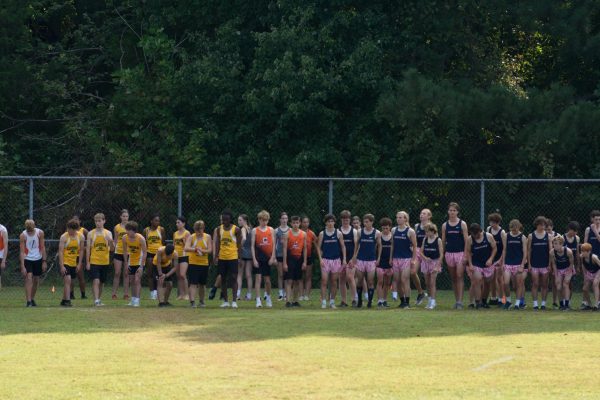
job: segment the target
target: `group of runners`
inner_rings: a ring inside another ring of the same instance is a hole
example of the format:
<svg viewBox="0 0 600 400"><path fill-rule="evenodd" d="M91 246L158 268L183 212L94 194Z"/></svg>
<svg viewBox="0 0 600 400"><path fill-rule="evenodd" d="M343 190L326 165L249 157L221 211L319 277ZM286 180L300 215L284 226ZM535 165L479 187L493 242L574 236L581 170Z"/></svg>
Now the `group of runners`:
<svg viewBox="0 0 600 400"><path fill-rule="evenodd" d="M86 298L83 270L87 270L92 281L94 306L103 306L101 298L111 261L114 267L111 298L117 301L121 280L127 305L139 307L144 273L151 297L161 307L170 306L170 295L176 280L180 299L188 299L191 307L205 307L206 287L211 262L219 271L207 297L212 300L221 287L221 308L237 308L240 300L255 300L257 308L272 307L272 269L277 271L278 301L284 301L287 308L298 307L311 296L313 267L320 267L320 303L322 308L367 307L387 308L389 295L403 309L411 306L411 281L417 292L416 304L420 305L428 297L426 309L436 309L436 281L444 260L452 282L455 310L464 308L464 272L470 280L468 307L480 309L494 306L519 310L525 308L525 279L530 273L533 309L546 310L549 287L553 295L553 308L571 310L572 278L577 274L583 275L583 310L598 310L600 297L600 211L591 211L591 221L580 241L578 222L570 222L564 234L555 233L551 220L539 215L533 222L533 232L525 236L520 220L512 219L507 230L502 228L502 216L497 213L489 214L486 228L474 223L469 225L459 217L460 209L458 203L449 203L447 220L438 228L432 221L432 211L423 208L416 224L411 227L408 212L398 211L394 221L385 217L376 222L372 213L358 218L345 209L338 217L330 213L324 217L325 228L318 235L310 229L310 219L281 212L277 228L270 227L270 214L264 210L257 214L258 225L253 228L247 214L239 215L235 225L233 213L226 211L222 212L220 225L209 235L202 220L194 221L192 233L186 229L186 219L178 216L171 244L157 214L152 217L148 226L141 230L136 222L130 221L128 210L121 210L119 222L111 232L104 227L106 220L102 213L94 215L95 228L88 232L76 217L69 220L59 242L58 263L64 284L61 306L71 307L77 280L82 298ZM43 231L37 228L33 220L27 220L20 236L20 266L25 282L26 307L36 307L35 296L41 275L46 271L47 255ZM0 267L6 268L8 236L5 226L0 225ZM242 297L242 283L246 279L247 294ZM426 295L419 273L424 276Z"/></svg>

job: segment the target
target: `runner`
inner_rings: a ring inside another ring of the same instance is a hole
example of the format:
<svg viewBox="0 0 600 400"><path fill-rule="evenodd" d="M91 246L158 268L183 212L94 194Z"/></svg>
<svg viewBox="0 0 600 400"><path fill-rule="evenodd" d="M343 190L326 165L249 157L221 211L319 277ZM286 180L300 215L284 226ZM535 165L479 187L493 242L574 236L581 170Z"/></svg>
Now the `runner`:
<svg viewBox="0 0 600 400"><path fill-rule="evenodd" d="M256 308L262 308L262 303L260 294L261 282L264 278L265 284L265 300L267 309L272 307L271 292L271 265L276 265L275 244L276 238L274 229L268 226L270 215L267 211L263 210L256 215L259 222L259 226L253 229L251 235L251 241L253 245L251 248L255 278Z"/></svg>
<svg viewBox="0 0 600 400"><path fill-rule="evenodd" d="M82 269L82 264L84 257L84 237L79 232L80 226L76 219L71 219L67 224L67 232L63 233L59 240L58 258L59 262L60 273L63 278L63 297L60 305L64 307L72 307L70 295L72 291L71 286L71 281L76 279L78 271Z"/></svg>
<svg viewBox="0 0 600 400"><path fill-rule="evenodd" d="M505 301L504 286L503 260L504 238L506 237L506 233L501 226L502 218L499 213L493 213L488 216L489 225L486 231L492 234L496 243L497 251L494 260L494 265L495 270L493 279L491 283L491 293L492 297L488 304L502 307Z"/></svg>
<svg viewBox="0 0 600 400"><path fill-rule="evenodd" d="M113 301L117 299L117 293L120 282L121 274L123 277L123 282L124 292L123 299L125 300L129 299L129 277L127 273L123 271L123 237L126 233L126 224L129 220L129 214L128 210L124 209L120 211L120 223L116 225L113 230L113 234L116 242L115 251L113 256L114 272L112 296Z"/></svg>
<svg viewBox="0 0 600 400"><path fill-rule="evenodd" d="M157 280L158 300L159 300L158 307L162 307L173 306L168 300L173 286L173 277L177 274L178 254L175 250L174 245L168 244L168 245L160 247L152 261L153 263L155 274L155 279Z"/></svg>
<svg viewBox="0 0 600 400"><path fill-rule="evenodd" d="M246 302L252 300L252 287L253 283L252 274L252 256L251 251L252 243L251 236L252 226L247 215L242 213L238 218L238 225L240 228L242 235L242 248L237 277L237 283L238 287L236 296L237 300L241 300L241 292L243 285L243 277L246 276L247 290L245 298Z"/></svg>
<svg viewBox="0 0 600 400"><path fill-rule="evenodd" d="M335 228L336 219L333 214L327 214L324 219L325 229L319 233L318 242L318 254L321 271L321 309L327 308L327 287L328 283L330 292L329 301L330 308L335 309L335 300L337 288L337 283L342 265L346 263L346 251L343 236L341 232Z"/></svg>
<svg viewBox="0 0 600 400"><path fill-rule="evenodd" d="M566 311L570 310L569 302L570 296L570 283L574 270L574 263L573 252L565 246L564 238L559 235L553 238L552 243L553 249L550 253L550 269L554 276L556 288L560 296L560 311Z"/></svg>
<svg viewBox="0 0 600 400"><path fill-rule="evenodd" d="M469 267L471 271L472 283L474 289L475 309L488 308L487 299L489 292L489 288L495 272L493 265L494 256L497 250L496 243L492 234L483 231L479 224L473 223L469 228L470 235L467 240L467 249L466 256Z"/></svg>
<svg viewBox="0 0 600 400"><path fill-rule="evenodd" d="M222 279L221 284L223 295L221 308L232 308L237 309L238 307L235 296L237 292L237 283L236 279L238 267L238 263L241 247L242 238L241 231L237 226L232 223L233 215L230 211L224 211L221 215L222 224L216 228L214 233L215 241L215 251L214 262L217 266ZM231 285L232 291L232 301L230 305L228 299L228 286Z"/></svg>
<svg viewBox="0 0 600 400"><path fill-rule="evenodd" d="M8 243L9 245L7 229L4 225L0 224L0 280L1 278L1 274L6 268L6 261L8 257ZM1 279L0 281L0 288L1 286Z"/></svg>
<svg viewBox="0 0 600 400"><path fill-rule="evenodd" d="M189 289L188 293L191 307L195 309L196 305L195 300L197 291L199 295L199 301L198 306L205 307L204 299L209 267L209 256L212 252L212 239L209 235L205 233L205 224L203 220L199 220L194 223L194 233L187 238L185 248L186 253L189 258L189 265L187 273L187 280L189 285Z"/></svg>
<svg viewBox="0 0 600 400"><path fill-rule="evenodd" d="M404 211L399 211L396 215L396 222L397 226L392 229L393 241L392 247L394 280L396 283L397 290L401 296L400 308L410 308L410 285L412 265L416 265L417 251L416 253L417 244L415 231L410 226L408 213Z"/></svg>
<svg viewBox="0 0 600 400"><path fill-rule="evenodd" d="M343 265L339 277L339 286L341 298L340 308L348 307L347 300L347 291L346 284L350 289L352 307L356 307L357 303L356 285L355 274L356 270L353 261L355 258L355 252L357 248L358 240L358 230L351 225L351 214L349 210L344 210L340 213L341 225L340 230L343 236L347 256L346 260L347 264Z"/></svg>
<svg viewBox="0 0 600 400"><path fill-rule="evenodd" d="M80 290L81 299L86 299L86 282L85 278L84 269L82 268L77 271L77 279L79 284ZM83 237L84 241L84 246L87 239L88 231L82 225L79 214L74 214L72 218L74 220L81 226L78 231L79 235ZM75 299L74 290L75 280L71 280L71 289L70 298L71 300Z"/></svg>
<svg viewBox="0 0 600 400"><path fill-rule="evenodd" d="M301 290L302 273L306 269L307 261L307 236L305 232L300 229L301 220L299 216L292 216L291 221L292 228L283 236L283 267L287 298L286 305L287 308L294 307L301 307L297 299Z"/></svg>
<svg viewBox="0 0 600 400"><path fill-rule="evenodd" d="M124 259L123 263L132 293L131 300L127 306L140 307L141 284L145 258L147 252L146 241L143 235L138 232L138 224L134 221L128 221L125 226L126 234L121 238Z"/></svg>
<svg viewBox="0 0 600 400"><path fill-rule="evenodd" d="M146 227L143 232L143 235L146 241L147 247L145 266L146 278L149 290L150 290L150 299L155 300L157 299L157 282L154 278L154 270L152 261L159 247L163 246L165 243L166 233L164 228L160 226L160 216L156 214L150 219L150 226Z"/></svg>
<svg viewBox="0 0 600 400"><path fill-rule="evenodd" d="M522 232L522 225L518 219L512 219L509 224L509 233L503 236L503 254L502 258L503 262L503 273L504 293L506 297L506 301L503 307L505 310L509 310L512 304L510 293L510 283L512 282L515 293L515 302L514 309L517 310L524 308L523 297L524 299L524 274L526 277L525 266L527 261L528 241Z"/></svg>
<svg viewBox="0 0 600 400"><path fill-rule="evenodd" d="M36 227L34 220L29 219L25 221L25 229L20 235L20 262L21 272L25 280L24 284L26 297L26 307L36 307L35 297L39 284L39 277L47 270L47 257L45 245L44 232Z"/></svg>
<svg viewBox="0 0 600 400"><path fill-rule="evenodd" d="M278 300L281 301L285 300L284 282L283 275L283 242L282 244L283 237L288 231L290 229L288 225L288 215L285 211L280 214L280 224L276 231L276 242L275 246L276 250L277 267L278 279L278 288L279 293Z"/></svg>
<svg viewBox="0 0 600 400"><path fill-rule="evenodd" d="M385 308L389 307L387 300L387 296L394 272L392 266L392 244L393 242L391 230L392 222L390 218L383 218L380 220L381 234L381 245L379 248L377 262L377 291L378 299L377 308Z"/></svg>
<svg viewBox="0 0 600 400"><path fill-rule="evenodd" d="M300 301L309 301L312 288L313 268L316 250L314 250L318 245L317 237L313 230L310 229L310 220L307 216L303 216L301 224L301 229L307 234L307 263L306 268L303 272L302 286L302 290L300 298Z"/></svg>
<svg viewBox="0 0 600 400"><path fill-rule="evenodd" d="M96 228L88 234L86 250L86 254L87 264L86 268L89 272L93 281L92 286L95 306L101 306L105 305L101 301L101 296L104 283L106 282L108 270L110 263L110 252L114 250L114 246L112 234L110 231L104 228L105 220L105 216L101 213L97 213L94 218Z"/></svg>
<svg viewBox="0 0 600 400"><path fill-rule="evenodd" d="M459 218L460 207L457 203L451 202L448 207L448 220L442 224L442 241L444 244L445 259L452 281L452 285L456 302L454 306L455 309L463 309L465 257L467 237L467 223Z"/></svg>
<svg viewBox="0 0 600 400"><path fill-rule="evenodd" d="M367 307L371 309L374 292L374 279L376 264L376 255L381 245L381 233L373 227L374 217L372 214L366 214L363 218L363 227L360 232L358 247L356 258L356 269L359 285L357 285L358 302L357 307L362 308L362 293L363 289L362 285L363 279L366 276L368 288L368 300Z"/></svg>
<svg viewBox="0 0 600 400"><path fill-rule="evenodd" d="M431 223L429 223L423 226L426 235L421 245L421 258L420 267L422 272L425 276L427 287L429 291L429 299L428 304L425 308L429 310L432 310L436 308L436 293L437 289L436 284L437 274L442 271L443 248L443 244L438 235L437 226Z"/></svg>
<svg viewBox="0 0 600 400"><path fill-rule="evenodd" d="M187 273L189 262L188 256L184 250L185 244L191 233L186 228L186 224L187 220L182 216L179 216L176 221L176 226L177 230L173 233L173 240L174 250L177 254L177 258L178 262L174 265L175 271L176 269L178 294L177 300L184 300L188 299L188 295L187 290L188 290Z"/></svg>
<svg viewBox="0 0 600 400"><path fill-rule="evenodd" d="M532 279L532 287L533 309L536 310L540 309L545 311L548 287L550 244L553 238L546 232L546 218L542 216L538 216L534 221L535 231L528 236L528 263L530 267ZM541 287L542 300L540 308L538 305L538 288Z"/></svg>

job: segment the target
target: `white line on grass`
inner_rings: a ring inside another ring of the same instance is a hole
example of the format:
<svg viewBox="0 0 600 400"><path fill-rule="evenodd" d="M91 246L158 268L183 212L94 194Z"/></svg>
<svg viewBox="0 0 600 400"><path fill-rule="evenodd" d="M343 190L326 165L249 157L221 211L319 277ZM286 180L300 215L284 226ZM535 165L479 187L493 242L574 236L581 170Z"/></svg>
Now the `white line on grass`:
<svg viewBox="0 0 600 400"><path fill-rule="evenodd" d="M483 371L493 366L510 361L515 357L512 356L506 356L500 358L481 365L477 367L472 369L472 371L477 371L475 372Z"/></svg>

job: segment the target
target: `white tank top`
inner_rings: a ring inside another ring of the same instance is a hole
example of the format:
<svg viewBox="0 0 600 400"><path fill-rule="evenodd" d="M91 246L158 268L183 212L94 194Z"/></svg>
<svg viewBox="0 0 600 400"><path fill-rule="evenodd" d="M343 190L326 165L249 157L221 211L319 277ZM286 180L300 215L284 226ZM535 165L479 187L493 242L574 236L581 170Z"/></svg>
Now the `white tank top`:
<svg viewBox="0 0 600 400"><path fill-rule="evenodd" d="M4 243L3 238L2 236L3 232L7 232L7 230L4 226L0 224L0 259L2 259L4 257L5 251L6 246L8 246L8 243Z"/></svg>
<svg viewBox="0 0 600 400"><path fill-rule="evenodd" d="M36 261L42 258L41 250L40 235L40 230L36 227L34 233L31 237L26 230L23 232L26 238L25 249L25 260Z"/></svg>

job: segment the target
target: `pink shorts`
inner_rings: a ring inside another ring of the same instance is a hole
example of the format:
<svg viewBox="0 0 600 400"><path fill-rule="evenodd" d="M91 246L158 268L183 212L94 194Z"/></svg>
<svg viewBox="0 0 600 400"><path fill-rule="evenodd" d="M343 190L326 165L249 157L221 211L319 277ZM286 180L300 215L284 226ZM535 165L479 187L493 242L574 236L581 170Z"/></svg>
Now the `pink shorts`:
<svg viewBox="0 0 600 400"><path fill-rule="evenodd" d="M600 271L599 271L595 273L590 272L584 269L584 276L585 280L592 281L594 280Z"/></svg>
<svg viewBox="0 0 600 400"><path fill-rule="evenodd" d="M555 272L555 276L557 277L562 276L562 277L567 276L569 276L573 274L573 270L572 268L568 268L560 269L557 268Z"/></svg>
<svg viewBox="0 0 600 400"><path fill-rule="evenodd" d="M424 261L423 260L422 256L421 249L419 246L416 250L417 260L420 262Z"/></svg>
<svg viewBox="0 0 600 400"><path fill-rule="evenodd" d="M493 267L499 271L501 271L502 266L500 262L500 260L499 260L495 262L494 262L492 266Z"/></svg>
<svg viewBox="0 0 600 400"><path fill-rule="evenodd" d="M341 260L339 259L324 259L326 258L322 259L321 270L321 274L323 275L331 273L338 273L341 271L342 267Z"/></svg>
<svg viewBox="0 0 600 400"><path fill-rule="evenodd" d="M474 268L480 272L484 277L485 278L489 278L493 276L495 272L495 268L493 266L491 267L483 267L474 266Z"/></svg>
<svg viewBox="0 0 600 400"><path fill-rule="evenodd" d="M463 263L464 263L464 252L446 252L445 255L445 260L448 267L455 267Z"/></svg>
<svg viewBox="0 0 600 400"><path fill-rule="evenodd" d="M407 269L410 269L412 259L410 258L393 258L392 260L392 264L394 273L399 273Z"/></svg>
<svg viewBox="0 0 600 400"><path fill-rule="evenodd" d="M548 274L549 271L547 267L539 268L530 267L530 271L533 276L534 274L541 275Z"/></svg>
<svg viewBox="0 0 600 400"><path fill-rule="evenodd" d="M520 266L520 264L516 265L511 265L505 264L504 266L504 270L505 272L509 272L512 275L516 275Z"/></svg>
<svg viewBox="0 0 600 400"><path fill-rule="evenodd" d="M376 267L376 261L369 261L357 260L356 265L356 269L361 272L364 273L370 273L375 271Z"/></svg>
<svg viewBox="0 0 600 400"><path fill-rule="evenodd" d="M428 274L434 272L441 272L441 261L442 260L438 259L436 260L423 260L422 259L420 268L422 273L424 274Z"/></svg>
<svg viewBox="0 0 600 400"><path fill-rule="evenodd" d="M380 281L385 277L389 277L393 276L393 272L394 272L392 268L386 268L386 269L377 267L379 268L376 268L377 277L378 281Z"/></svg>

